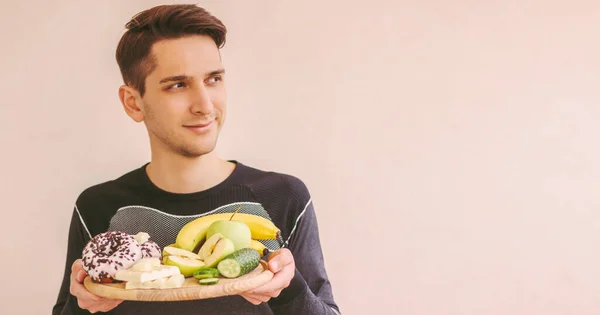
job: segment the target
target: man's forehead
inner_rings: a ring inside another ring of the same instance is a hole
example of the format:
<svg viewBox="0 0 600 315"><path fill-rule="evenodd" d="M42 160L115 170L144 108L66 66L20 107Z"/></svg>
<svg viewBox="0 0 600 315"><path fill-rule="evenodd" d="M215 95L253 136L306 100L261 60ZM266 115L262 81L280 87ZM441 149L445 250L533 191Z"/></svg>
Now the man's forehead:
<svg viewBox="0 0 600 315"><path fill-rule="evenodd" d="M213 40L207 36L191 36L182 38L163 40L154 44L151 52L153 56L155 67L153 74L160 76L163 75L172 75L175 73L187 73L191 75L198 75L206 73L222 68L221 60L219 50Z"/></svg>

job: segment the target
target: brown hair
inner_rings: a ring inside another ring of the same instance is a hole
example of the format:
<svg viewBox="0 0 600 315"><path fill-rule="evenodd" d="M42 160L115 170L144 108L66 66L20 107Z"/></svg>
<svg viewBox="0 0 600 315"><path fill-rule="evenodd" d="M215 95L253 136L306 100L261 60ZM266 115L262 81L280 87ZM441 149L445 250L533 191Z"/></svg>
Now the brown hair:
<svg viewBox="0 0 600 315"><path fill-rule="evenodd" d="M116 51L116 58L125 84L135 87L143 97L145 90L145 79L156 67L153 57L150 53L152 45L161 40L178 38L193 35L209 35L220 49L224 46L227 30L223 23L204 9L195 5L181 5L161 5L141 12L134 16L125 26L127 30L121 38Z"/></svg>

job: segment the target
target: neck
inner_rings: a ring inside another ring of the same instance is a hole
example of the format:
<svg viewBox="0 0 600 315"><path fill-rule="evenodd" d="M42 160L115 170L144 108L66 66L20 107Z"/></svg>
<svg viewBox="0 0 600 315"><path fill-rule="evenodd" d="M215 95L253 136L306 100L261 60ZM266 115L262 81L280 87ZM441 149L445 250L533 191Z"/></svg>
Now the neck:
<svg viewBox="0 0 600 315"><path fill-rule="evenodd" d="M160 188L166 191L174 193L192 193L202 191L215 186L226 179L234 171L235 165L220 158L213 152L198 157L190 158L175 154L159 154L153 151L151 161L146 169L147 174L152 182Z"/></svg>

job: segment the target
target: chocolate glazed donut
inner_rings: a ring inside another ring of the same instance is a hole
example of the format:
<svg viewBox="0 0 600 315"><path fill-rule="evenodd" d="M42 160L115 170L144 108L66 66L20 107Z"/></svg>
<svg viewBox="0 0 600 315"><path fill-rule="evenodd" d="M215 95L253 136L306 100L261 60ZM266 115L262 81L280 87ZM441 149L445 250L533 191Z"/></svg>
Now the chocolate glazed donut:
<svg viewBox="0 0 600 315"><path fill-rule="evenodd" d="M142 249L134 236L120 231L112 231L99 234L92 238L85 247L83 251L82 260L83 268L94 282L112 282L114 276L118 270L127 269L137 262L142 256Z"/></svg>

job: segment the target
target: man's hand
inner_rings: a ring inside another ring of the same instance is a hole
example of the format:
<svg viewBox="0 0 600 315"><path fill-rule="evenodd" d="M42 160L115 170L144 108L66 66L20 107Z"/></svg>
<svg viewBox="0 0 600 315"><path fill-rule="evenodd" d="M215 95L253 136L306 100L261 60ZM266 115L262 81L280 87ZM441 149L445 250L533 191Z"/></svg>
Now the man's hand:
<svg viewBox="0 0 600 315"><path fill-rule="evenodd" d="M91 293L84 287L82 283L87 274L83 269L81 258L73 262L70 285L70 293L76 297L80 308L88 310L92 313L101 312L107 312L113 309L120 304L122 300L107 299L95 295Z"/></svg>
<svg viewBox="0 0 600 315"><path fill-rule="evenodd" d="M268 259L268 269L274 273L274 277L267 283L257 288L241 294L244 298L253 304L258 305L280 295L281 291L285 288L289 286L290 282L295 274L295 263L291 252L286 248L282 248L272 253Z"/></svg>

